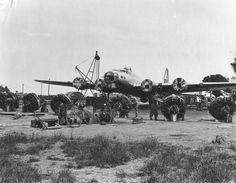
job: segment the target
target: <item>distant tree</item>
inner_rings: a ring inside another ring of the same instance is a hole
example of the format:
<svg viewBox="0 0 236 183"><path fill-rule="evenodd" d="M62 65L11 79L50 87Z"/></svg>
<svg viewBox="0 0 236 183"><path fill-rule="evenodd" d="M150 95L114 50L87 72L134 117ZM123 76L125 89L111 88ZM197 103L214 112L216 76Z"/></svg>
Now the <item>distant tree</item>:
<svg viewBox="0 0 236 183"><path fill-rule="evenodd" d="M232 66L232 67L235 73L236 73L236 58L234 58L234 62L232 63L229 64Z"/></svg>
<svg viewBox="0 0 236 183"><path fill-rule="evenodd" d="M10 91L7 86L3 87L4 86L0 85L0 92L8 92L6 93L10 92Z"/></svg>
<svg viewBox="0 0 236 183"><path fill-rule="evenodd" d="M225 77L220 74L217 74L213 75L209 75L205 77L204 77L202 81L205 82L229 82L229 80Z"/></svg>
<svg viewBox="0 0 236 183"><path fill-rule="evenodd" d="M229 82L229 79L228 79L220 74L214 74L216 75L211 75L204 77L202 81L205 82ZM213 91L212 93L217 97L221 95L221 92L219 91ZM230 92L230 90L225 90L226 92Z"/></svg>

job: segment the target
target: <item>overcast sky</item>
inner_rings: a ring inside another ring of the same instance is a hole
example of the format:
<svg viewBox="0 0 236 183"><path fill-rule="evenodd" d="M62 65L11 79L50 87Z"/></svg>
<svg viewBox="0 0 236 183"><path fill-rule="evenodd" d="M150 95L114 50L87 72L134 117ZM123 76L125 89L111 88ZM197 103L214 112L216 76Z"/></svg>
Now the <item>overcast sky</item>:
<svg viewBox="0 0 236 183"><path fill-rule="evenodd" d="M40 93L40 84L32 80L37 79L45 79L71 81L76 75L73 67L98 52L101 58L101 73L116 68L122 68L127 65L131 66L134 72L144 78L149 78L157 82L162 82L165 68L169 68L171 82L177 77L183 77L188 83L199 82L207 75L218 73L228 77L234 75L230 65L236 53L236 0L230 0L113 0L25 0L11 1L12 5L7 4L10 0L0 0L0 83L8 86L13 91L17 90L21 91L21 85L25 83L25 92L33 92ZM57 86L51 86L51 93L62 93L76 89ZM47 94L47 85L44 85L43 94ZM86 62L82 67L87 68L90 62Z"/></svg>

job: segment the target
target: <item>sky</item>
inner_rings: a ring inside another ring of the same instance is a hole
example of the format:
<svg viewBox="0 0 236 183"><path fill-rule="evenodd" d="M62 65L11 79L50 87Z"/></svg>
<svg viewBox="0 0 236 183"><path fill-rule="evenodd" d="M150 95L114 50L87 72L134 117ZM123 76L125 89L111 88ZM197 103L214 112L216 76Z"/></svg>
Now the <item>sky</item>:
<svg viewBox="0 0 236 183"><path fill-rule="evenodd" d="M97 50L101 60L101 76L108 70L122 68L126 66L131 66L133 71L143 79L148 78L158 83L163 81L164 70L168 67L171 82L178 77L182 77L189 83L199 83L206 76L212 74L221 74L227 77L235 75L230 65L234 60L236 52L236 0L230 0L113 0L6 0L0 0L0 84L6 85L13 91L21 91L24 83L24 92L34 92L40 94L41 84L34 81L36 79L71 81L76 77L75 66L94 55ZM51 86L51 94L63 93L77 90L72 88L57 86ZM82 70L86 71L92 59L81 65ZM43 85L43 94L47 94L47 85Z"/></svg>

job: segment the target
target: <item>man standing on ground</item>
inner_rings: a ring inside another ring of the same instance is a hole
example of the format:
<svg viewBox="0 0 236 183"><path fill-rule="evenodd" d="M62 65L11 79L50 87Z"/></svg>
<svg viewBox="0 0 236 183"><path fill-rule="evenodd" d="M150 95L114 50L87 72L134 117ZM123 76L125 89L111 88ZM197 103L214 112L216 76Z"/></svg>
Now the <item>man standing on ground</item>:
<svg viewBox="0 0 236 183"><path fill-rule="evenodd" d="M66 125L67 123L67 108L66 104L62 103L61 103L59 107L58 118L60 126L61 125Z"/></svg>
<svg viewBox="0 0 236 183"><path fill-rule="evenodd" d="M201 96L199 95L197 95L196 98L197 110L200 111L202 110L201 101Z"/></svg>
<svg viewBox="0 0 236 183"><path fill-rule="evenodd" d="M130 98L132 107L133 108L135 113L135 117L138 117L138 105L137 98L132 96L128 97Z"/></svg>
<svg viewBox="0 0 236 183"><path fill-rule="evenodd" d="M152 98L151 96L149 100L150 114L150 119L151 121L154 115L154 119L157 120L158 114L158 108L157 110L158 106L157 101L154 96Z"/></svg>

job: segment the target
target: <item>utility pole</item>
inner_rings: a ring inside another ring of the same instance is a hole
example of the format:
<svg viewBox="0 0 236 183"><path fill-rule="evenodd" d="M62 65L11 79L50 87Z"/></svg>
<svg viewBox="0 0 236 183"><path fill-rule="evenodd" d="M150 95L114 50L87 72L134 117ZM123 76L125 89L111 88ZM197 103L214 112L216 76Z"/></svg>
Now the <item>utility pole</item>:
<svg viewBox="0 0 236 183"><path fill-rule="evenodd" d="M24 84L22 84L22 94L24 94Z"/></svg>
<svg viewBox="0 0 236 183"><path fill-rule="evenodd" d="M50 84L48 84L48 97L50 94ZM50 82L50 77L49 80Z"/></svg>
<svg viewBox="0 0 236 183"><path fill-rule="evenodd" d="M42 97L42 92L43 84L41 82L41 95Z"/></svg>
<svg viewBox="0 0 236 183"><path fill-rule="evenodd" d="M100 58L97 51L96 50L95 61L96 66L95 64L96 71L96 75L95 82L98 78L99 79L100 65Z"/></svg>

